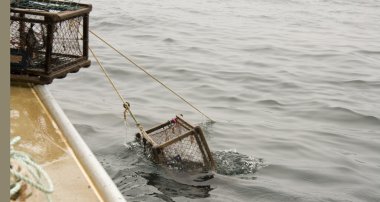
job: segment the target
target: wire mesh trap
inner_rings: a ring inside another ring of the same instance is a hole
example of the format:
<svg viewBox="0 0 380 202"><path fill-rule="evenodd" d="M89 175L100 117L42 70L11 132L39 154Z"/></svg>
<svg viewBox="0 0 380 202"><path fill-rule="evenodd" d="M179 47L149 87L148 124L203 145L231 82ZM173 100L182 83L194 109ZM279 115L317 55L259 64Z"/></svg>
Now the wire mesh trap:
<svg viewBox="0 0 380 202"><path fill-rule="evenodd" d="M175 117L175 118L162 124L152 128L142 133L137 133L136 138L141 141L144 146L145 150L148 154L155 162L166 166L183 170L193 170L197 169L208 170L215 170L215 164L202 130L199 126L194 127L178 116Z"/></svg>
<svg viewBox="0 0 380 202"><path fill-rule="evenodd" d="M88 4L81 4L70 1L30 0L11 0L10 25L10 44L11 66L11 81L17 81L44 84L51 83L54 78L60 78L65 77L68 73L77 71L82 67L87 67L91 65L88 59L88 36L89 16L92 6ZM83 31L83 36L79 33Z"/></svg>

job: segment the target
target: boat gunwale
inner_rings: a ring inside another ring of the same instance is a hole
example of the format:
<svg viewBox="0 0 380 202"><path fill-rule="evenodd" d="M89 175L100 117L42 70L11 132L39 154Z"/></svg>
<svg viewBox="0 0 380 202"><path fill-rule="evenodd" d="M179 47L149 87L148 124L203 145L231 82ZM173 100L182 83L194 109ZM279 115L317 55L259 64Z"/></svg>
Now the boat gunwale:
<svg viewBox="0 0 380 202"><path fill-rule="evenodd" d="M81 165L85 170L87 175L94 184L96 189L105 201L116 202L127 202L111 178L107 173L103 167L99 162L96 157L89 148L59 105L53 96L45 85L35 85L34 88L38 95L41 100L56 122L58 126L67 140L68 143L74 152Z"/></svg>

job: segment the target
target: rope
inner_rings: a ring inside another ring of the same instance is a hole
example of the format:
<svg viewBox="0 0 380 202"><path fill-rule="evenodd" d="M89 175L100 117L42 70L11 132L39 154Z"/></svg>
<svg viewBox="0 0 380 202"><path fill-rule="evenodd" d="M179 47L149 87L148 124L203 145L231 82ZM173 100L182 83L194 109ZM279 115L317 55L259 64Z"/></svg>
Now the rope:
<svg viewBox="0 0 380 202"><path fill-rule="evenodd" d="M98 58L90 47L89 48L90 52L91 52L95 59L97 63L105 75L112 86L114 90L117 94L123 103L123 104L126 103L126 102L119 91L118 90L115 85L113 81L101 63Z"/></svg>
<svg viewBox="0 0 380 202"><path fill-rule="evenodd" d="M32 179L15 168L17 166L11 166L10 171L11 176L15 178L16 182L13 184L11 184L10 195L12 197L22 189L22 183L26 183L46 194L48 201L51 201L49 194L53 192L54 188L50 178L46 172L37 164L25 153L18 151L14 150L13 145L17 143L21 138L18 136L11 140L10 145L10 160L19 163L35 178ZM47 185L46 186L41 183L42 176L46 181Z"/></svg>
<svg viewBox="0 0 380 202"><path fill-rule="evenodd" d="M183 97L170 88L165 84L162 82L157 78L151 74L146 70L142 67L136 63L131 59L129 57L122 53L117 49L95 33L91 30L88 31L91 33L104 43L107 45L127 60L153 79L179 98L191 107L200 113L207 118L212 122L216 122L215 121L205 114L192 104Z"/></svg>
<svg viewBox="0 0 380 202"><path fill-rule="evenodd" d="M134 121L136 125L142 133L144 130L139 122L136 118L135 116L130 109L130 104L127 102L125 100L121 95L121 94L117 88L113 81L100 61L92 49L89 46L89 49L95 59L97 63L101 69L112 86L115 92L117 93L123 104L124 109L124 119L126 123L127 115L130 114Z"/></svg>
<svg viewBox="0 0 380 202"><path fill-rule="evenodd" d="M15 195L21 188L21 183L15 183L13 187L13 188L10 189L10 195L11 197Z"/></svg>

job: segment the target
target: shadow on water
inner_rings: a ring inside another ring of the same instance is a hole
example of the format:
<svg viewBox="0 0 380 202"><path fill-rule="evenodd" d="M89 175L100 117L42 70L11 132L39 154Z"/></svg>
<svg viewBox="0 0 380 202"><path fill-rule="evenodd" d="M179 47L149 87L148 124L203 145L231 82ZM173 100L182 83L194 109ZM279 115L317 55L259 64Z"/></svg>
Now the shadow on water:
<svg viewBox="0 0 380 202"><path fill-rule="evenodd" d="M206 198L210 196L209 192L214 189L209 185L191 185L180 183L174 180L170 179L168 179L156 173L139 173L139 175L146 179L148 181L147 184L155 187L166 196L169 197L178 197L180 196L193 199L198 198Z"/></svg>

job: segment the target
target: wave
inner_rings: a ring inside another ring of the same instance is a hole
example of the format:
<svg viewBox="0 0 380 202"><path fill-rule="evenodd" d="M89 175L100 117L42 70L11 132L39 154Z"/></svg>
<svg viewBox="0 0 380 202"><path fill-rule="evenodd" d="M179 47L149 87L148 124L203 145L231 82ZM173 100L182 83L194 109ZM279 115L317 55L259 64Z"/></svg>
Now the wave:
<svg viewBox="0 0 380 202"><path fill-rule="evenodd" d="M169 43L174 43L177 41L171 38L166 38L162 41Z"/></svg>
<svg viewBox="0 0 380 202"><path fill-rule="evenodd" d="M259 100L261 101L256 101L257 104L260 104L268 106L281 106L285 105L275 100Z"/></svg>
<svg viewBox="0 0 380 202"><path fill-rule="evenodd" d="M368 115L353 111L353 110L347 108L341 107L323 107L318 110L307 110L295 112L292 112L293 115L296 115L305 118L314 120L331 121L332 121L336 123L342 122L340 123L348 123L351 125L367 125L378 127L380 126L380 118L372 115Z"/></svg>

